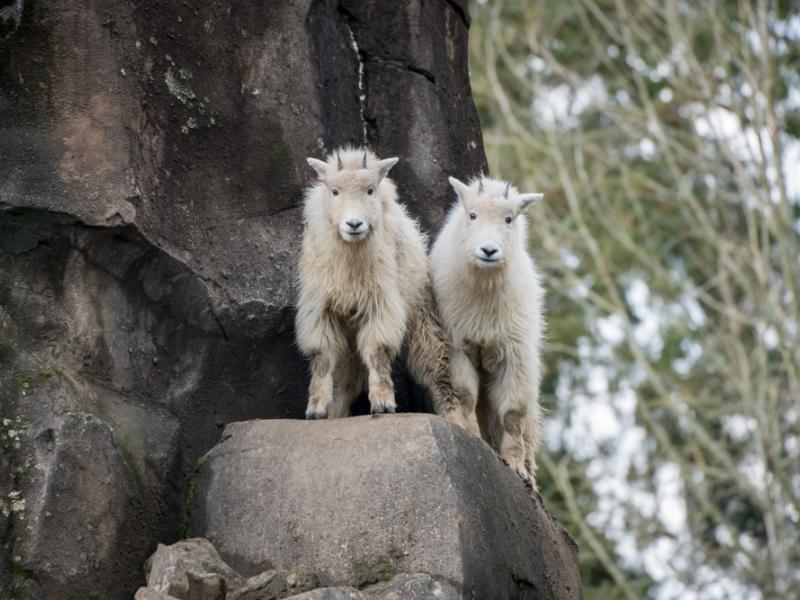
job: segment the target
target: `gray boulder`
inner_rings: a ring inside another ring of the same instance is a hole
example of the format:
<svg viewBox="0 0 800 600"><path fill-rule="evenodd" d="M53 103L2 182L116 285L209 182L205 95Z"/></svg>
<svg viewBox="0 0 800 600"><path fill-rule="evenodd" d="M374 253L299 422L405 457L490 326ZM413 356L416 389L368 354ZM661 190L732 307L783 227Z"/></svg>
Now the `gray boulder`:
<svg viewBox="0 0 800 600"><path fill-rule="evenodd" d="M140 588L139 593L144 594L149 593L160 594L181 600L277 600L318 587L319 583L316 575L305 569L281 570L270 570L246 579L241 576L223 561L214 547L208 540L201 538L191 538L168 546L160 544L146 564L148 588Z"/></svg>
<svg viewBox="0 0 800 600"><path fill-rule="evenodd" d="M45 422L21 419L4 428L4 433L19 440L13 449L14 462L17 466L16 510L12 512L14 539L10 549L15 576L9 587L10 597L50 597L50 591L59 590L63 598L103 598L103 593L91 583L115 578L128 585L134 585L140 579L139 570L121 571L127 567L125 557L147 541L141 530L132 530L126 539L118 536L120 524L137 519L143 529L153 525L154 519L140 499L143 482L137 479L125 454L116 443L112 428L94 415L75 410L51 414ZM52 399L67 400L58 375L53 375L26 396L24 400L42 399L43 392L50 390Z"/></svg>
<svg viewBox="0 0 800 600"><path fill-rule="evenodd" d="M225 599L228 589L238 587L242 582L242 578L222 560L213 546L206 539L188 539L169 546L159 544L157 550L148 562L147 588L182 600L208 600Z"/></svg>
<svg viewBox="0 0 800 600"><path fill-rule="evenodd" d="M207 537L231 566L244 575L271 569L286 569L298 564L311 565L324 585L361 587L391 578L395 573L427 573L436 580L450 583L464 598L491 598L561 600L581 598L576 545L516 474L504 465L485 443L437 417L426 415L396 415L316 422L276 420L235 423L225 429L222 442L210 451L199 475L191 521L193 534Z"/></svg>
<svg viewBox="0 0 800 600"><path fill-rule="evenodd" d="M142 581L140 566L131 566L130 555L138 557L142 547L149 545L152 532L164 532L158 525L169 505L156 492L169 486L168 478L175 475L177 429L174 420L159 411L143 411L105 395L102 399L109 411L122 410L127 418L116 428L96 414L97 399L59 368L39 371L20 370L0 386L0 408L9 408L8 393L16 391L10 414L0 410L0 444L11 478L5 497L13 498L3 531L14 534L3 548L9 552L13 576L7 583L8 597L48 597L56 593L62 598L107 598L102 582L114 580L130 590ZM152 436L146 462L133 434L142 434L141 445ZM0 565L0 591L3 587L3 565Z"/></svg>

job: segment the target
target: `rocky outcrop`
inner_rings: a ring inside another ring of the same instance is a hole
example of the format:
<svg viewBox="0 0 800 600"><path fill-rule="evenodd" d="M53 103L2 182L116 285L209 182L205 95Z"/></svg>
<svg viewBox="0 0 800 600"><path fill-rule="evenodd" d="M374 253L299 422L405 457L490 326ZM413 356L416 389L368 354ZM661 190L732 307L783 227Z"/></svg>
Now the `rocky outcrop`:
<svg viewBox="0 0 800 600"><path fill-rule="evenodd" d="M265 420L231 424L224 430L223 441L208 453L199 472L191 521L192 534L208 538L228 564L246 576L270 569L310 568L324 585L363 587L402 573L424 573L442 583L444 598L470 598L562 600L581 598L576 545L543 507L540 499L486 444L438 417L427 415L396 415L329 421Z"/></svg>
<svg viewBox="0 0 800 600"><path fill-rule="evenodd" d="M320 587L318 577L307 569L291 570L268 570L245 580L222 560L207 539L193 538L168 546L160 545L148 562L147 586L139 589L134 600L259 600L301 599L310 600L427 600L456 598L460 596L452 585L423 573L392 575L382 571L376 580L362 580L359 584L360 590L350 586Z"/></svg>
<svg viewBox="0 0 800 600"><path fill-rule="evenodd" d="M0 596L127 599L144 580L139 567L159 542L174 542L181 534L181 498L196 459L212 447L226 423L253 418L301 417L306 400L306 365L293 346L292 309L302 190L309 178L304 159L343 143L367 141L381 156L397 155L403 159L394 172L403 201L430 231L438 226L448 201L446 174L470 175L486 167L477 118L468 90L466 1L285 0L270 2L174 2L101 0L45 2L0 0L0 444ZM424 410L426 401L399 371L397 385L401 407Z"/></svg>
<svg viewBox="0 0 800 600"><path fill-rule="evenodd" d="M188 539L169 546L159 545L156 551L148 561L147 568L147 586L149 590L179 598L190 596L214 597L219 596L226 597L228 589L236 589L242 585L243 579L221 559L214 547L206 539Z"/></svg>

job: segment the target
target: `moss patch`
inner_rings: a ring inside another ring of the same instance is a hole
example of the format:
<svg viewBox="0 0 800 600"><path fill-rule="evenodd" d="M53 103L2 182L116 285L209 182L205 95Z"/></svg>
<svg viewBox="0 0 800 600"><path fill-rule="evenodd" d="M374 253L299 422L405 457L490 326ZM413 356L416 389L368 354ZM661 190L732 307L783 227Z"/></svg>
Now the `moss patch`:
<svg viewBox="0 0 800 600"><path fill-rule="evenodd" d="M12 564L10 567L10 574L13 580L17 582L24 582L32 578L32 573L16 564Z"/></svg>
<svg viewBox="0 0 800 600"><path fill-rule="evenodd" d="M208 458L203 455L197 462L194 468L187 478L186 491L184 499L181 509L180 535L181 539L188 539L191 535L191 519L199 475L202 468L206 463Z"/></svg>
<svg viewBox="0 0 800 600"><path fill-rule="evenodd" d="M78 387L71 377L66 374L62 369L55 367L45 368L38 372L17 374L17 381L19 388L19 395L26 396L39 387L48 382L55 384L56 382L50 382L51 379L56 379L65 383L76 396L82 405L86 405L86 400L81 393Z"/></svg>
<svg viewBox="0 0 800 600"><path fill-rule="evenodd" d="M372 565L366 566L358 566L355 570L356 577L354 584L358 589L362 589L371 585L391 580L397 572L394 565L387 561L382 561Z"/></svg>
<svg viewBox="0 0 800 600"><path fill-rule="evenodd" d="M45 369L39 372L23 374L18 377L18 382L23 392L27 392L36 388L52 377L60 377L65 378L65 374L59 369Z"/></svg>

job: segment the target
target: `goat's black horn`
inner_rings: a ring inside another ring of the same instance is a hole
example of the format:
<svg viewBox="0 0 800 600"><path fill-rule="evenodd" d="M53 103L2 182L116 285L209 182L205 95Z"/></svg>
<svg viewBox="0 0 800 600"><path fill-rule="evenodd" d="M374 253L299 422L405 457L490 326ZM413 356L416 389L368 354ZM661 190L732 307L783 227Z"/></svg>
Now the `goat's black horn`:
<svg viewBox="0 0 800 600"><path fill-rule="evenodd" d="M478 191L479 193L483 193L484 189L483 175L482 173L479 179L479 184Z"/></svg>
<svg viewBox="0 0 800 600"><path fill-rule="evenodd" d="M362 168L366 169L367 167L367 151L365 150L363 155Z"/></svg>
<svg viewBox="0 0 800 600"><path fill-rule="evenodd" d="M341 158L340 153L337 149L337 165L339 170L342 170L343 168L343 164Z"/></svg>
<svg viewBox="0 0 800 600"><path fill-rule="evenodd" d="M510 183L511 182L507 183L506 188L504 193L504 197L507 198L510 190Z"/></svg>

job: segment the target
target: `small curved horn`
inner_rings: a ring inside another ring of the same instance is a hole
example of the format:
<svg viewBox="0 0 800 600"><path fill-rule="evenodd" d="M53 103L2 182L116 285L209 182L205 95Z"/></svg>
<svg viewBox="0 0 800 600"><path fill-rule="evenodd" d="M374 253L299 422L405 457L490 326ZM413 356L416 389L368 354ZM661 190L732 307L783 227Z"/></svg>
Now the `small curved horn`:
<svg viewBox="0 0 800 600"><path fill-rule="evenodd" d="M504 192L504 196L507 200L510 189L510 183L511 182L507 183L506 188Z"/></svg>
<svg viewBox="0 0 800 600"><path fill-rule="evenodd" d="M484 189L483 175L482 173L479 179L479 183L478 192L479 194L483 193Z"/></svg>
<svg viewBox="0 0 800 600"><path fill-rule="evenodd" d="M336 153L337 157L337 162L338 170L342 170L343 169L343 165L340 154L339 150L338 149Z"/></svg>
<svg viewBox="0 0 800 600"><path fill-rule="evenodd" d="M367 152L365 149L363 156L362 167L363 169L367 169Z"/></svg>

